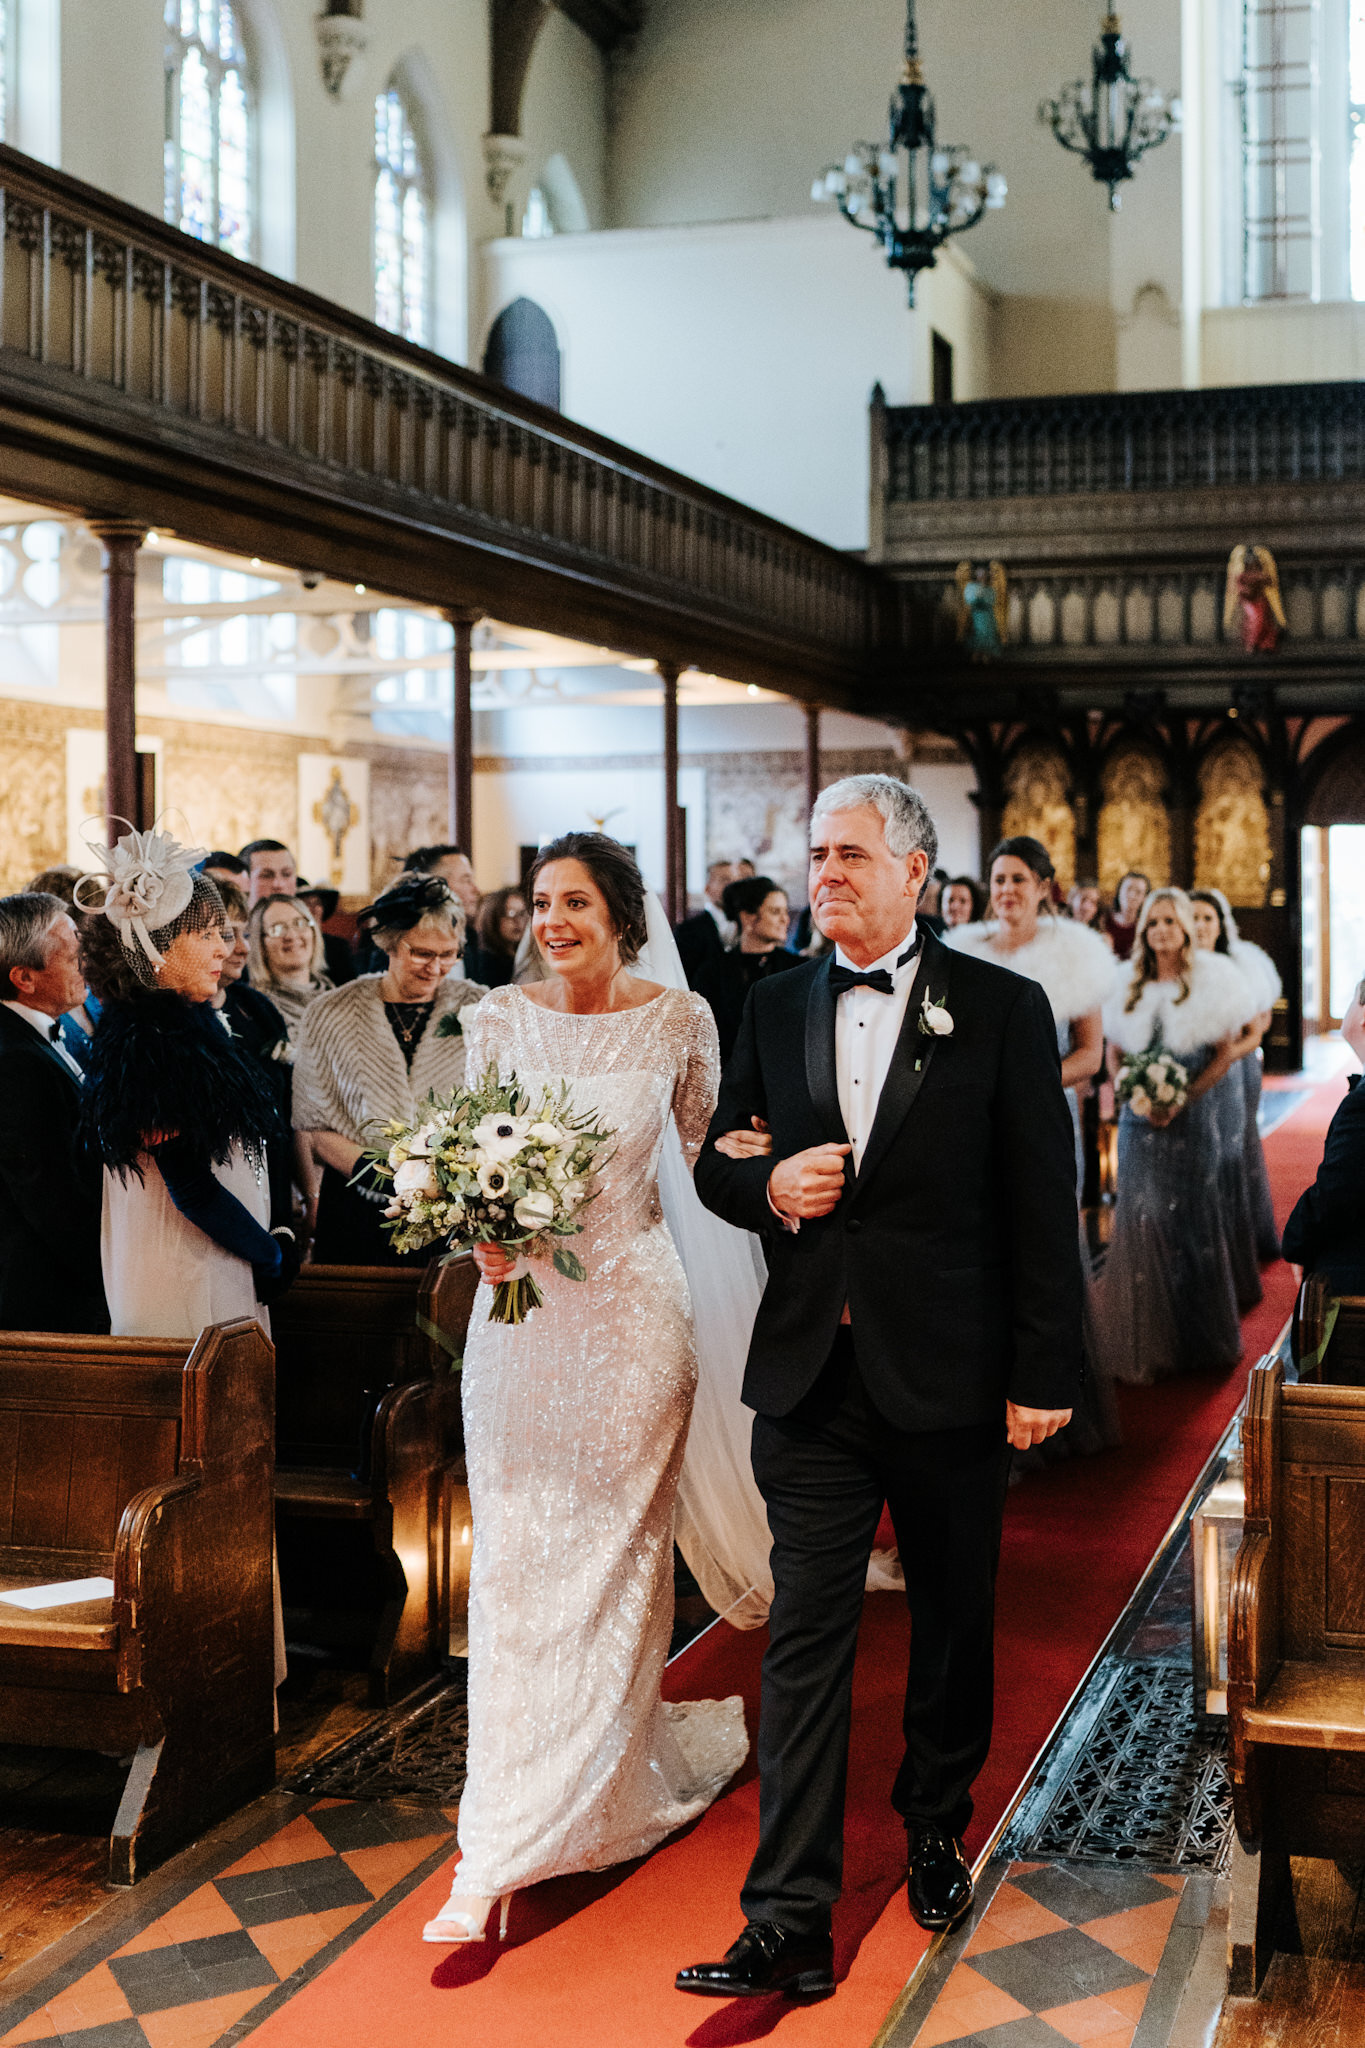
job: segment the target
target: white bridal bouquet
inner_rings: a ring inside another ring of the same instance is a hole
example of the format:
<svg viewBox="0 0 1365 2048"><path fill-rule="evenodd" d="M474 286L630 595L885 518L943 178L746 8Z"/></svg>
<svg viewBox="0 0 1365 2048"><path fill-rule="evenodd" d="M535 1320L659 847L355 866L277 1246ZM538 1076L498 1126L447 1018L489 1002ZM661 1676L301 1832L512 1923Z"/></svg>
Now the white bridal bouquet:
<svg viewBox="0 0 1365 2048"><path fill-rule="evenodd" d="M1149 1119L1154 1109L1173 1112L1182 1107L1188 1098L1189 1080L1187 1070L1168 1052L1158 1046L1123 1058L1115 1084L1115 1093L1120 1102L1127 1102L1136 1115Z"/></svg>
<svg viewBox="0 0 1365 2048"><path fill-rule="evenodd" d="M457 1090L444 1100L428 1099L416 1124L393 1122L382 1127L386 1144L367 1153L362 1168L392 1183L392 1198L385 1215L391 1241L399 1252L421 1249L445 1238L453 1256L478 1243L495 1244L529 1259L549 1256L560 1275L581 1282L587 1272L565 1240L582 1231L581 1212L593 1196L589 1181L614 1133L575 1113L567 1083L543 1087L537 1104L515 1075L503 1083L491 1064L478 1085ZM526 1272L496 1285L489 1321L519 1325L544 1298L533 1276Z"/></svg>

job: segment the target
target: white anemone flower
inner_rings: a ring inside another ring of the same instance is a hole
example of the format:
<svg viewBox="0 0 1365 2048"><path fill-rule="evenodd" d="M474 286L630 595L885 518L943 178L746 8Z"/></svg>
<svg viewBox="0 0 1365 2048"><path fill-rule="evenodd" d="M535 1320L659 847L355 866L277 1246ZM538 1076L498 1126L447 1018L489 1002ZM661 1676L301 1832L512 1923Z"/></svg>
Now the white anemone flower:
<svg viewBox="0 0 1365 2048"><path fill-rule="evenodd" d="M530 1119L504 1112L485 1116L465 1141L478 1152L481 1163L511 1161L521 1151L530 1129Z"/></svg>

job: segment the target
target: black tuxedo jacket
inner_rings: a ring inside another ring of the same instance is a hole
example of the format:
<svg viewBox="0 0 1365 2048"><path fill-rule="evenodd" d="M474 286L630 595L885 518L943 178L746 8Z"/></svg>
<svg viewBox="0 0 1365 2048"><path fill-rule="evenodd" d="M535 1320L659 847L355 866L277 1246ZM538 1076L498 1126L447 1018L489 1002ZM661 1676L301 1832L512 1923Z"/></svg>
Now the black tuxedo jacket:
<svg viewBox="0 0 1365 2048"><path fill-rule="evenodd" d="M109 1322L101 1275L100 1246L102 1175L98 1162L85 1150L81 1137L82 1088L65 1063L28 1022L0 1004L0 1328L95 1334L108 1332Z"/></svg>
<svg viewBox="0 0 1365 2048"><path fill-rule="evenodd" d="M1329 1125L1323 1156L1314 1184L1301 1195L1287 1222L1282 1243L1283 1257L1311 1272L1322 1272L1335 1292L1354 1295L1365 1292L1365 1082L1357 1075Z"/></svg>
<svg viewBox="0 0 1365 2048"><path fill-rule="evenodd" d="M718 927L709 910L703 910L681 921L674 929L681 962L691 988L709 996L708 989L705 985L725 960L725 947Z"/></svg>
<svg viewBox="0 0 1365 2048"><path fill-rule="evenodd" d="M921 958L859 1173L846 1161L844 1195L831 1215L785 1231L766 1202L771 1160L732 1161L715 1150L715 1139L760 1114L772 1128L774 1161L824 1142L847 1142L835 1082L835 1000L829 988L830 956L754 986L694 1178L704 1204L736 1226L763 1234L770 1274L754 1328L743 1392L746 1404L769 1416L786 1415L809 1390L826 1360L847 1301L859 1369L877 1409L903 1430L934 1430L1002 1421L1005 1398L1043 1409L1073 1406L1080 1388L1082 1291L1072 1125L1061 1085L1055 1022L1047 998L1035 982L948 948L923 929ZM925 994L951 1011L952 1035L929 1037L919 1028Z"/></svg>

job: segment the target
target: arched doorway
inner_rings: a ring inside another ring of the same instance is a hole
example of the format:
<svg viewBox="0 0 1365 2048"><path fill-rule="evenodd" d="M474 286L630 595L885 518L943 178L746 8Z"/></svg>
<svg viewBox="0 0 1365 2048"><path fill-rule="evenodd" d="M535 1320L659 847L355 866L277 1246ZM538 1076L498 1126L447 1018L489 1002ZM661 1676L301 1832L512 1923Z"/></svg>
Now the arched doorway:
<svg viewBox="0 0 1365 2048"><path fill-rule="evenodd" d="M488 338L483 361L484 374L526 397L558 411L560 407L560 354L555 327L542 308L523 296L512 302L497 316Z"/></svg>

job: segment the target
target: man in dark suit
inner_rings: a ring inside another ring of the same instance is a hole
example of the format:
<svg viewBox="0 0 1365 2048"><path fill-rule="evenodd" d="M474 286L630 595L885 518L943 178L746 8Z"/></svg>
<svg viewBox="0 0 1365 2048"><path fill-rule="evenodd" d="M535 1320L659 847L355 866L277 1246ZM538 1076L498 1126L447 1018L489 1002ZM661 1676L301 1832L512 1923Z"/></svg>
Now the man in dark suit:
<svg viewBox="0 0 1365 2048"><path fill-rule="evenodd" d="M85 1000L76 929L64 903L54 896L33 892L0 898L0 1328L101 1334L109 1329L100 1265L102 1178L98 1163L84 1152L79 1135L82 1081L79 1069L57 1042L58 1019Z"/></svg>
<svg viewBox="0 0 1365 2048"><path fill-rule="evenodd" d="M675 928L675 936L682 965L690 988L706 995L708 978L713 976L728 947L738 936L735 926L725 917L722 900L725 888L735 877L735 868L730 862L719 861L709 864L705 889L705 902L702 910L680 922Z"/></svg>
<svg viewBox="0 0 1365 2048"><path fill-rule="evenodd" d="M1072 1129L1062 1090L1052 1010L1038 984L946 948L914 916L936 848L933 824L918 794L888 776L854 776L822 793L812 821L811 903L834 954L758 984L751 995L695 1181L704 1203L734 1225L764 1235L770 1273L753 1332L742 1398L755 1410L752 1460L771 1526L774 1588L759 1734L760 1842L741 1897L748 1925L724 1960L682 1971L678 1988L706 1995L814 1994L832 1989L831 1909L839 1894L853 1665L868 1559L884 1502L895 1522L912 1620L903 1761L891 1796L908 1829L909 1906L923 1927L945 1929L966 1913L973 1891L960 1840L972 1812L970 1789L989 1751L993 1695L993 1597L1010 1447L1037 1444L1066 1423L1081 1377L1081 1298ZM716 1141L753 1123L771 1131L769 1156L734 1157Z"/></svg>
<svg viewBox="0 0 1365 2048"><path fill-rule="evenodd" d="M1313 1185L1301 1195L1286 1224L1282 1244L1282 1256L1308 1273L1322 1273L1334 1295L1365 1295L1365 1087L1358 1073L1349 1079L1349 1092L1336 1111L1327 1132L1323 1158ZM1341 1035L1358 1059L1365 1064L1365 983L1358 984L1341 1025Z"/></svg>

